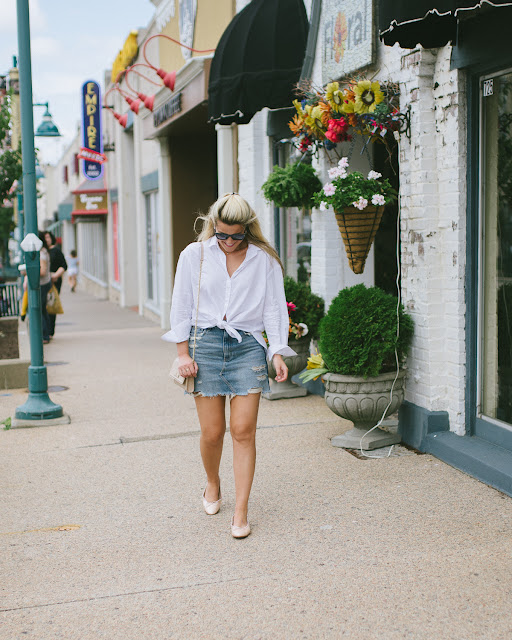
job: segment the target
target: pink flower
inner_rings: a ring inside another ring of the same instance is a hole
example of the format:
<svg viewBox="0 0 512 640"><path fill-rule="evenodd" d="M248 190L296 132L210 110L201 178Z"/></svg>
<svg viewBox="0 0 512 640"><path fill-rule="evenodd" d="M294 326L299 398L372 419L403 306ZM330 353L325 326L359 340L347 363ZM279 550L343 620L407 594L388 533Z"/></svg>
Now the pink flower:
<svg viewBox="0 0 512 640"><path fill-rule="evenodd" d="M325 195L330 196L334 195L334 194L336 190L336 186L332 183L328 183L324 185L323 190L325 194Z"/></svg>
<svg viewBox="0 0 512 640"><path fill-rule="evenodd" d="M347 157L342 157L338 163L338 167L339 167L342 169L346 169L349 165L349 161Z"/></svg>
<svg viewBox="0 0 512 640"><path fill-rule="evenodd" d="M296 310L297 308L295 304L291 302L287 302L288 313L289 313Z"/></svg>
<svg viewBox="0 0 512 640"><path fill-rule="evenodd" d="M385 203L385 197L381 194L374 194L372 197L372 204L374 205L383 206Z"/></svg>
<svg viewBox="0 0 512 640"><path fill-rule="evenodd" d="M328 175L331 180L337 178L337 177L344 178L348 175L345 169L339 167L335 167L328 170Z"/></svg>
<svg viewBox="0 0 512 640"><path fill-rule="evenodd" d="M365 209L368 204L368 200L364 199L361 195L358 200L352 203L354 207L355 207L361 210Z"/></svg>
<svg viewBox="0 0 512 640"><path fill-rule="evenodd" d="M347 131L348 127L347 121L342 117L338 119L333 119L329 120L328 124L328 128L325 135L331 142L336 143L344 141L348 139Z"/></svg>
<svg viewBox="0 0 512 640"><path fill-rule="evenodd" d="M368 175L368 179L372 180L373 179L377 179L382 177L382 174L378 172L374 171L370 171Z"/></svg>

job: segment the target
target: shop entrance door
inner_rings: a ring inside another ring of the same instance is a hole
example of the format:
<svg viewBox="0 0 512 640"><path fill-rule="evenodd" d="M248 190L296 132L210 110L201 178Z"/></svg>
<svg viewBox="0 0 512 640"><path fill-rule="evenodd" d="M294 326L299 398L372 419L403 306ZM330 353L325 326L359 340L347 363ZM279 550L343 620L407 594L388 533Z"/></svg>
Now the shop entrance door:
<svg viewBox="0 0 512 640"><path fill-rule="evenodd" d="M480 228L479 283L478 356L477 415L475 425L475 435L512 450L512 69L504 72L481 78L480 87L481 114L480 175Z"/></svg>

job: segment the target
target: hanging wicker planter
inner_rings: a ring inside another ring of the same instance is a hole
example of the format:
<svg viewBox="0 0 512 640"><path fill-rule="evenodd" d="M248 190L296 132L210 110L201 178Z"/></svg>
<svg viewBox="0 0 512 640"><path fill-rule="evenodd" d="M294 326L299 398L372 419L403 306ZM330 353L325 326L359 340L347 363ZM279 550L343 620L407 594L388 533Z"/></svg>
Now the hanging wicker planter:
<svg viewBox="0 0 512 640"><path fill-rule="evenodd" d="M350 267L354 273L359 274L363 273L366 260L382 218L384 207L371 206L367 206L364 210L360 210L354 207L347 207L340 212L335 212L337 222L345 247L349 262Z"/></svg>

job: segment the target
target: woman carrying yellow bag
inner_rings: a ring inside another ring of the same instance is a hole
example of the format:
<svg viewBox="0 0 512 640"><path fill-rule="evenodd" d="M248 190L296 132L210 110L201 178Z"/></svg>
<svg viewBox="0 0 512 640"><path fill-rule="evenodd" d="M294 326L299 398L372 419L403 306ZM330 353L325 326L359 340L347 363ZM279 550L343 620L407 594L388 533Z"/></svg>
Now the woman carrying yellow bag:
<svg viewBox="0 0 512 640"><path fill-rule="evenodd" d="M52 285L47 295L47 300L46 307L48 314L53 315L62 314L64 313L59 294L56 286Z"/></svg>
<svg viewBox="0 0 512 640"><path fill-rule="evenodd" d="M28 291L25 287L23 294L21 305L20 316L21 316L21 320L24 321L26 316L28 312Z"/></svg>

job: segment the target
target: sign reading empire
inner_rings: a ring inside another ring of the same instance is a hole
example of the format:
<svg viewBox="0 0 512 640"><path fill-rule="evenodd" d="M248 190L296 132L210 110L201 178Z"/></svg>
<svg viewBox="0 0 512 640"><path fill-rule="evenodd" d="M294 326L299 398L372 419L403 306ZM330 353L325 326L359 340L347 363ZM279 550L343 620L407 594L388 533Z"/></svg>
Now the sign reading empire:
<svg viewBox="0 0 512 640"><path fill-rule="evenodd" d="M323 40L322 79L324 84L352 73L374 62L375 49L374 38L373 0L324 0L322 9L321 28Z"/></svg>
<svg viewBox="0 0 512 640"><path fill-rule="evenodd" d="M94 81L86 81L82 87L82 134L83 146L94 152L103 153L103 148L101 121L101 105L100 86ZM90 180L97 180L101 178L103 172L103 168L102 164L89 160L83 159L83 172L85 177Z"/></svg>

